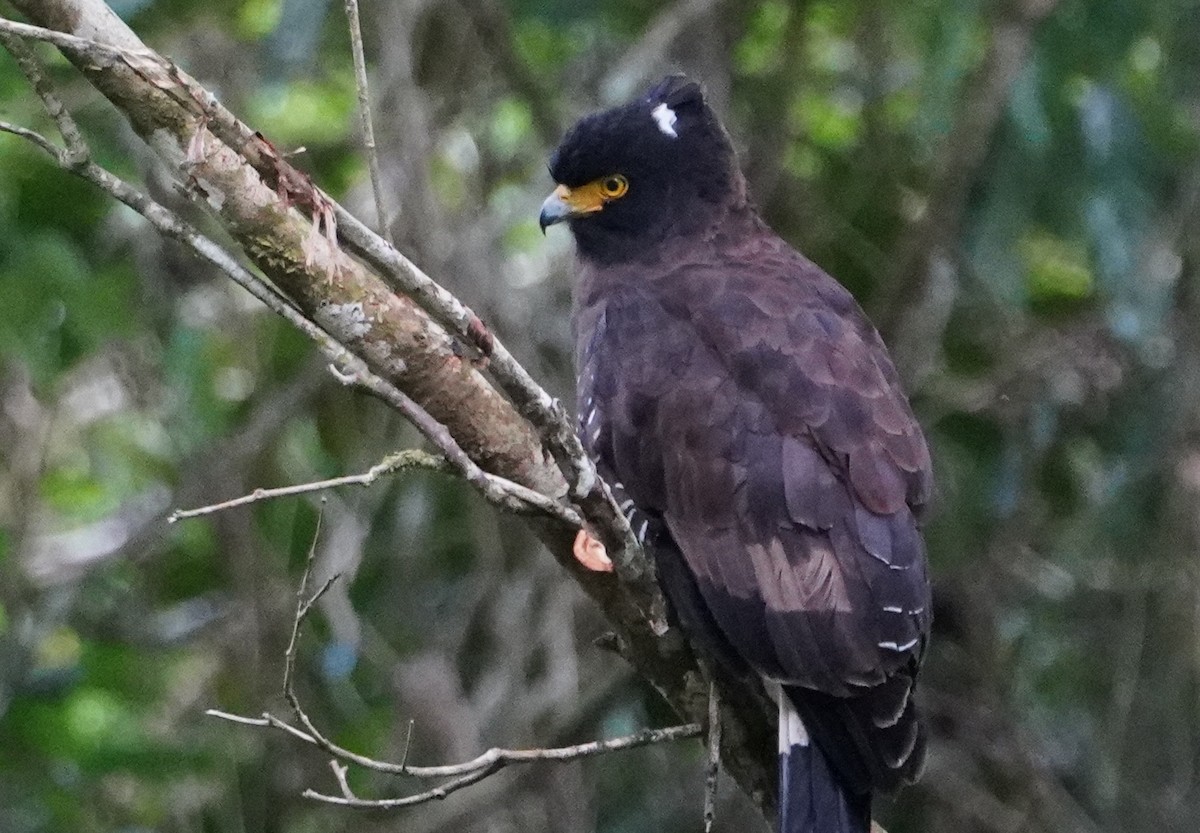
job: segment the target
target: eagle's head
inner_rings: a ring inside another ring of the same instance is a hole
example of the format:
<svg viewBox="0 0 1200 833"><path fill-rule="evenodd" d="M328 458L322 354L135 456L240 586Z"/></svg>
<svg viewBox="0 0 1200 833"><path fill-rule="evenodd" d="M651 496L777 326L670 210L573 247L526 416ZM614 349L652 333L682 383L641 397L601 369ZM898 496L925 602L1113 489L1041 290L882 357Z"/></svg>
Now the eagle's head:
<svg viewBox="0 0 1200 833"><path fill-rule="evenodd" d="M551 158L549 170L558 187L543 204L539 220L542 228L567 220L576 239L581 258L610 263L630 259L670 235L695 233L707 227L733 202L743 197L744 186L729 137L706 101L700 85L681 75L669 76L630 103L584 117L568 131Z"/></svg>

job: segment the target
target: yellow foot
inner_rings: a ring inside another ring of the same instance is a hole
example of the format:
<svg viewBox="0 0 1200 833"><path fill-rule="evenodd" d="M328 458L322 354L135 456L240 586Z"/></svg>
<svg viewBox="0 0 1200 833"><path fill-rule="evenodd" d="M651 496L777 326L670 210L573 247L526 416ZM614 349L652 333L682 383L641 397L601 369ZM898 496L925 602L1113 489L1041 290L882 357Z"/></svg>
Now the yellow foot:
<svg viewBox="0 0 1200 833"><path fill-rule="evenodd" d="M581 529L577 535L573 547L573 553L576 559L587 569L600 572L613 572L613 563L607 555L605 546L585 529Z"/></svg>

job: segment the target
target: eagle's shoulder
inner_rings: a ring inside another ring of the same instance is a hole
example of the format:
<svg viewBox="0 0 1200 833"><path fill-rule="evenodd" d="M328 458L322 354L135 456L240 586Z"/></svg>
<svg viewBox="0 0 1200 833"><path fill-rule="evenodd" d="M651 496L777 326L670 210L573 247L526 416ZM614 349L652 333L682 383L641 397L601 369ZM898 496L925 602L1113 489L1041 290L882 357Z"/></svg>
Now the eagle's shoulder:
<svg viewBox="0 0 1200 833"><path fill-rule="evenodd" d="M929 500L932 478L929 450L883 341L850 292L814 264L773 236L765 236L755 244L705 258L704 263L677 269L671 281L655 281L649 288L656 308L685 326L724 368L736 387L736 396L755 398L770 413L779 434L811 444L837 473L849 481L868 510L889 515L906 505L918 513Z"/></svg>

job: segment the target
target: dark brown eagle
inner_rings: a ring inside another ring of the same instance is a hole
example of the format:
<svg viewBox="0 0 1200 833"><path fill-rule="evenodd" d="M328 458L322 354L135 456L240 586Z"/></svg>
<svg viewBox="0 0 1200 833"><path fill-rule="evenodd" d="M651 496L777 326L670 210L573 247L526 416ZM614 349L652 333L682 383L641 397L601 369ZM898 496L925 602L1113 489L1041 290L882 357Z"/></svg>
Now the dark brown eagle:
<svg viewBox="0 0 1200 833"><path fill-rule="evenodd" d="M576 241L579 273L575 299L579 424L583 442L654 557L673 612L693 641L733 672L760 674L780 704L780 830L786 833L865 833L870 827L870 793L910 782L920 773L927 743L911 695L929 634L931 598L919 518L932 490L928 449L881 338L846 289L775 234L760 218L748 194L730 139L694 81L672 75L628 105L587 116L567 132L549 166L558 187L542 206L541 226L567 221Z"/></svg>

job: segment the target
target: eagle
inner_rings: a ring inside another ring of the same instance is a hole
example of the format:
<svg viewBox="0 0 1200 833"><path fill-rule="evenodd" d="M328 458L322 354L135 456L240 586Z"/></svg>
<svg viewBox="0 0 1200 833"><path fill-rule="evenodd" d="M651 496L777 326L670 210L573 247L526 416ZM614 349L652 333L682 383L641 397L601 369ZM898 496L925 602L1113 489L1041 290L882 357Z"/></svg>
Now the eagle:
<svg viewBox="0 0 1200 833"><path fill-rule="evenodd" d="M566 221L576 244L574 306L579 431L583 444L651 555L675 620L701 652L730 673L758 675L779 705L779 828L782 833L867 833L872 795L916 780L925 760L926 735L913 700L913 688L929 638L932 599L920 522L933 486L929 451L885 345L849 291L769 229L752 201L729 136L695 81L672 74L628 104L586 116L567 131L548 166L556 187L540 208L541 228ZM575 555L593 569L611 568L600 544L582 532Z"/></svg>

